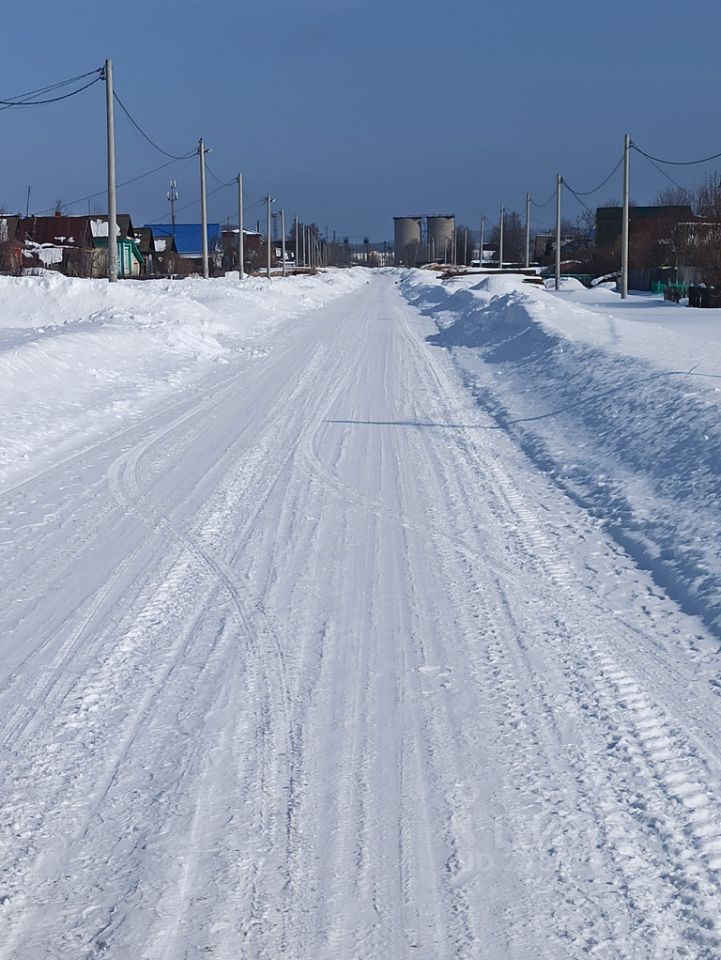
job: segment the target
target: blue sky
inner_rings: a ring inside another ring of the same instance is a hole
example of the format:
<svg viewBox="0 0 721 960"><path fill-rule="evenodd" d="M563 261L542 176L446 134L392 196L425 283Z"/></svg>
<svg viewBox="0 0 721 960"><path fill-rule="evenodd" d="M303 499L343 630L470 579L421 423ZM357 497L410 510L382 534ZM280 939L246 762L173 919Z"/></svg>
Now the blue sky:
<svg viewBox="0 0 721 960"><path fill-rule="evenodd" d="M352 0L258 3L218 0L170 0L126 5L70 0L9 5L3 12L4 53L0 70L0 99L101 66L106 56L113 57L117 92L151 136L171 153L185 153L203 136L211 148L210 167L223 180L243 170L251 204L269 192L292 214L353 237L391 238L393 215L450 211L474 227L483 210L494 220L500 203L522 212L526 189L541 201L551 195L557 171L579 192L600 183L619 159L626 130L646 150L660 157L690 159L721 151L717 38L721 24L719 0L570 2L483 2L467 0ZM0 203L12 211L25 209L27 185L31 185L31 211L38 212L104 188L104 96L99 84L77 98L52 106L0 112ZM197 165L193 160L171 166L120 191L118 205L138 222L166 219L168 179L177 179L181 206L198 198ZM118 115L118 178L128 179L165 161ZM670 183L643 158L634 154L632 196L641 204ZM234 192L228 188L209 197L211 218L234 216ZM667 170L678 182L693 186L719 164ZM603 203L621 191L618 176L588 204ZM537 213L539 227L554 219L551 206ZM580 208L569 199L565 212L573 218ZM197 205L178 218L198 219ZM248 209L249 221L261 216L260 206ZM87 201L68 212L87 213Z"/></svg>

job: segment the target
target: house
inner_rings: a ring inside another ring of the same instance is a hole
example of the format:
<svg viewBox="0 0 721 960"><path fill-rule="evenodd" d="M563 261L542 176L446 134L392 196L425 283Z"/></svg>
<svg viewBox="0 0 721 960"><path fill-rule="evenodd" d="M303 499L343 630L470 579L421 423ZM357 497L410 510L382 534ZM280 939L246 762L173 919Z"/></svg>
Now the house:
<svg viewBox="0 0 721 960"><path fill-rule="evenodd" d="M670 237L678 223L697 221L702 219L695 216L689 205L672 205L670 206L630 206L629 211L629 237L647 237L656 240ZM601 247L610 247L621 241L623 216L623 207L599 207L596 211L596 246Z"/></svg>
<svg viewBox="0 0 721 960"><path fill-rule="evenodd" d="M177 273L189 274L202 272L202 224L147 224L144 226L152 231L153 239L156 246L159 240L173 239L177 252ZM220 223L208 224L207 233L209 264L211 271L223 269L223 246Z"/></svg>
<svg viewBox="0 0 721 960"><path fill-rule="evenodd" d="M238 269L238 226L226 225L222 227L222 242L224 253L223 265L225 269ZM244 244L244 257L246 267L251 267L259 260L263 243L263 238L261 233L255 230L243 229Z"/></svg>
<svg viewBox="0 0 721 960"><path fill-rule="evenodd" d="M691 282L695 274L693 267L700 267L710 258L713 262L712 250L701 251L709 245L701 240L708 221L695 215L688 204L644 207L630 206L629 211L629 285L636 290L649 290L654 283L661 282L669 276L685 276ZM620 256L623 212L621 207L604 207L596 210L596 248L611 253L618 260Z"/></svg>
<svg viewBox="0 0 721 960"><path fill-rule="evenodd" d="M26 267L38 266L47 269L54 269L71 276L101 278L107 276L108 216L65 216L57 213L53 216L18 218L17 237L23 246L23 260ZM118 272L121 277L139 276L143 267L143 261L136 243L129 214L117 216L118 230Z"/></svg>
<svg viewBox="0 0 721 960"><path fill-rule="evenodd" d="M116 221L118 228L118 277L138 277L145 271L145 262L139 249L131 219L128 214L117 214ZM90 224L94 249L107 251L108 243L108 217L104 216L90 217Z"/></svg>
<svg viewBox="0 0 721 960"><path fill-rule="evenodd" d="M551 257L555 257L556 241L556 234L553 233L535 235L533 252L535 262L541 262ZM574 243L577 239L573 236L563 235L561 238L561 249L565 252L570 244Z"/></svg>
<svg viewBox="0 0 721 960"><path fill-rule="evenodd" d="M135 236L140 252L145 264L145 274L149 276L168 276L177 273L177 249L174 237L161 237L155 238L151 227L143 227L135 231Z"/></svg>
<svg viewBox="0 0 721 960"><path fill-rule="evenodd" d="M18 273L23 267L23 245L16 234L20 217L14 216L0 215L0 273Z"/></svg>

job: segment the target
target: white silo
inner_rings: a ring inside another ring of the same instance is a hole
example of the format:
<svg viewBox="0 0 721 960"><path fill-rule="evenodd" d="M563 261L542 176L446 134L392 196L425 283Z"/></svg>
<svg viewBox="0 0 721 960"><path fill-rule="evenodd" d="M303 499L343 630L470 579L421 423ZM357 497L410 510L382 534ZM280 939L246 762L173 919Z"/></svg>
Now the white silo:
<svg viewBox="0 0 721 960"><path fill-rule="evenodd" d="M429 259L434 260L442 259L447 260L452 253L455 228L455 217L451 215L435 215L427 217L427 224Z"/></svg>
<svg viewBox="0 0 721 960"><path fill-rule="evenodd" d="M421 244L421 217L394 217L394 233L395 261L396 265L415 266Z"/></svg>

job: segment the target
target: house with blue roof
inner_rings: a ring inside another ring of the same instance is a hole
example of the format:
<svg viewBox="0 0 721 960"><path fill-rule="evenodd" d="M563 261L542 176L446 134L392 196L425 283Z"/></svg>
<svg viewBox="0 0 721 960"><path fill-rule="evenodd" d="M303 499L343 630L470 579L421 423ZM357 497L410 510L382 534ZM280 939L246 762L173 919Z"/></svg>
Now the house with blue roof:
<svg viewBox="0 0 721 960"><path fill-rule="evenodd" d="M202 272L202 224L184 224L176 223L174 227L172 224L146 224L145 228L152 232L155 249L162 252L164 241L174 241L177 257L178 271L184 273ZM221 226L218 222L207 225L208 253L211 268L221 269L223 261L223 248Z"/></svg>

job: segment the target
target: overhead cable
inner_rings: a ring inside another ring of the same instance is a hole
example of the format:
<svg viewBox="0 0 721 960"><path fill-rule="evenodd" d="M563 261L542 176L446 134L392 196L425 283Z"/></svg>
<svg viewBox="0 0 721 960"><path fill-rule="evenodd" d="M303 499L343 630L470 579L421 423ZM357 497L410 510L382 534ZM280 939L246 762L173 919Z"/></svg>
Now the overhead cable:
<svg viewBox="0 0 721 960"><path fill-rule="evenodd" d="M176 155L169 152L160 147L143 129L131 114L118 95L114 91L114 98L130 122L141 135L152 147L165 156L173 160L185 160L197 154L198 148L196 147L182 155Z"/></svg>
<svg viewBox="0 0 721 960"><path fill-rule="evenodd" d="M565 181L563 181L565 186L569 191L579 202L588 212L593 212L583 199L583 195L578 193L571 188Z"/></svg>
<svg viewBox="0 0 721 960"><path fill-rule="evenodd" d="M172 165L177 161L170 160L145 172L128 179L117 184L116 189L120 189L138 181ZM106 195L108 189L104 189L97 192L69 202L62 205L70 207L77 205L102 196ZM51 212L56 208L49 208L38 212L41 214Z"/></svg>
<svg viewBox="0 0 721 960"><path fill-rule="evenodd" d="M30 92L19 96L0 100L0 109L6 109L39 106L58 102L75 96L104 79L104 74L102 68L86 73ZM51 97L45 95L64 88L89 77L93 78L78 88L66 93Z"/></svg>
<svg viewBox="0 0 721 960"><path fill-rule="evenodd" d="M222 180L218 176L212 169L206 159L206 169L210 174L215 181L223 187L238 183L238 178L236 177L226 181Z"/></svg>
<svg viewBox="0 0 721 960"><path fill-rule="evenodd" d="M685 161L666 160L652 155L643 150L636 144L632 142L631 147L639 153L648 159L664 165L687 166L704 164L717 159L721 158L721 152L701 159Z"/></svg>
<svg viewBox="0 0 721 960"><path fill-rule="evenodd" d="M577 197L590 195L597 192L607 185L623 163L624 159L623 153L621 157L609 175L597 186L590 190L584 191L573 191L564 178L564 183L573 194Z"/></svg>
<svg viewBox="0 0 721 960"><path fill-rule="evenodd" d="M680 184L672 177L654 160L644 154L642 154L656 170L660 173L676 187L681 190L687 191L687 188Z"/></svg>
<svg viewBox="0 0 721 960"><path fill-rule="evenodd" d="M531 196L531 202L534 207L538 208L542 208L548 206L556 197L556 188L553 192L548 200L543 203L537 203Z"/></svg>

